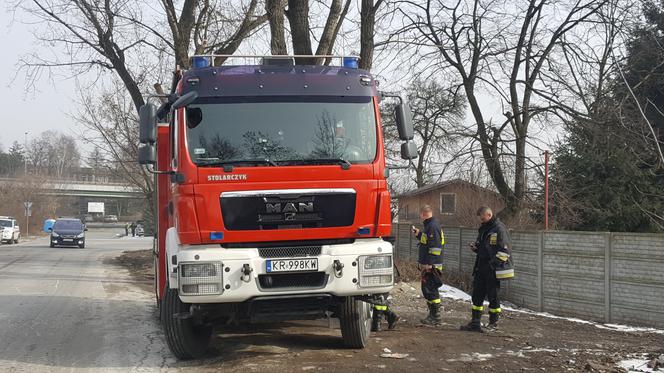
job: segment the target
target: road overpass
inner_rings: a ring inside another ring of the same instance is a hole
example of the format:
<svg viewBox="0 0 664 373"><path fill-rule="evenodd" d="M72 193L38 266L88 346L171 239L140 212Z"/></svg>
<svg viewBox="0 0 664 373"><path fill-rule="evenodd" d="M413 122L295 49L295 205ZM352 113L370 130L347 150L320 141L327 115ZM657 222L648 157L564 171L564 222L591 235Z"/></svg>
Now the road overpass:
<svg viewBox="0 0 664 373"><path fill-rule="evenodd" d="M139 188L124 183L110 182L101 183L97 182L90 182L75 180L48 180L38 185L42 194L49 195L98 198L125 198L130 199L143 197L143 193ZM21 185L24 180L13 178L0 178L0 183Z"/></svg>

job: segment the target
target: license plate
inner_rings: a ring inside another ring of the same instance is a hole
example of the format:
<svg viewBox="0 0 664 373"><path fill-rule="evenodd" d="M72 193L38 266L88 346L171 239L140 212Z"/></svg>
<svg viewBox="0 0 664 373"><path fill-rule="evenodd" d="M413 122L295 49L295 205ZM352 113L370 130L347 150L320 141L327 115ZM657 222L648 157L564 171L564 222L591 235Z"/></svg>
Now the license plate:
<svg viewBox="0 0 664 373"><path fill-rule="evenodd" d="M71 239L63 239L63 242L72 242L75 240Z"/></svg>
<svg viewBox="0 0 664 373"><path fill-rule="evenodd" d="M279 272L313 271L318 271L318 262L317 258L307 258L301 259L296 258L292 259L284 259L266 260L266 272L270 273Z"/></svg>

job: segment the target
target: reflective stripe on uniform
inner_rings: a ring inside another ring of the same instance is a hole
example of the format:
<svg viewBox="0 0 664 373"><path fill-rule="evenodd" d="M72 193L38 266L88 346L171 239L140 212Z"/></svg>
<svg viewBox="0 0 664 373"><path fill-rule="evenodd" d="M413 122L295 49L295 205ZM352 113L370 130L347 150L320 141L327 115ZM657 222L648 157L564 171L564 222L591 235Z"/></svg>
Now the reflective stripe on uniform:
<svg viewBox="0 0 664 373"><path fill-rule="evenodd" d="M436 299L428 301L428 303L435 304L441 303L441 299L439 298L437 299Z"/></svg>
<svg viewBox="0 0 664 373"><path fill-rule="evenodd" d="M502 261L507 261L510 256L509 254L501 251L498 251L496 255L497 258Z"/></svg>
<svg viewBox="0 0 664 373"><path fill-rule="evenodd" d="M434 265L434 268L441 271L443 270L443 265Z"/></svg>
<svg viewBox="0 0 664 373"><path fill-rule="evenodd" d="M502 312L501 308L489 308L489 312L492 313L500 313Z"/></svg>
<svg viewBox="0 0 664 373"><path fill-rule="evenodd" d="M443 231L441 229L440 235L441 233L441 245L443 245L444 247L445 243L445 240Z"/></svg>
<svg viewBox="0 0 664 373"><path fill-rule="evenodd" d="M438 248L432 247L433 248L429 248L429 254L431 255L440 256L442 252L442 248Z"/></svg>
<svg viewBox="0 0 664 373"><path fill-rule="evenodd" d="M389 308L385 305L374 305L374 309L380 311L385 311Z"/></svg>
<svg viewBox="0 0 664 373"><path fill-rule="evenodd" d="M504 270L496 270L496 278L499 279L509 279L514 278L514 269L506 269Z"/></svg>
<svg viewBox="0 0 664 373"><path fill-rule="evenodd" d="M475 311L482 311L485 309L483 308L485 307L481 306L472 305L472 310Z"/></svg>
<svg viewBox="0 0 664 373"><path fill-rule="evenodd" d="M427 243L427 238L426 234L422 233L420 237L420 243L424 245L428 244Z"/></svg>

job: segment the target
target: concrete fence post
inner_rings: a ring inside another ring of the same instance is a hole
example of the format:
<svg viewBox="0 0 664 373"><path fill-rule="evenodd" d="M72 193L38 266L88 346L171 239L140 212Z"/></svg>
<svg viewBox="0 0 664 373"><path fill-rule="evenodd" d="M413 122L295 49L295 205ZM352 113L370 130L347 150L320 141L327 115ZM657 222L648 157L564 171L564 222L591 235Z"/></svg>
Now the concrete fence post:
<svg viewBox="0 0 664 373"><path fill-rule="evenodd" d="M609 232L610 233L606 233L604 265L604 286L605 292L604 296L605 310L604 309L605 321L606 323L610 323L612 319L611 314L611 254L612 248L613 234Z"/></svg>
<svg viewBox="0 0 664 373"><path fill-rule="evenodd" d="M537 269L538 298L539 311L542 312L544 311L544 290L543 283L544 281L543 276L544 254L545 236L544 238L545 232L540 230L539 234L538 247L538 254L537 258L538 262Z"/></svg>

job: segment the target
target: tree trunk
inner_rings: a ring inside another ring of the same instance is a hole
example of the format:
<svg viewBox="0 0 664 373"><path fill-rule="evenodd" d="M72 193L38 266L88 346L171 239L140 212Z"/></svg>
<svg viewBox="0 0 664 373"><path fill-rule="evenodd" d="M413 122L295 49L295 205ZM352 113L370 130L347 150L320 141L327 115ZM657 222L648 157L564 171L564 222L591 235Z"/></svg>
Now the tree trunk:
<svg viewBox="0 0 664 373"><path fill-rule="evenodd" d="M285 55L288 53L285 39L284 10L284 0L266 0L266 11L268 18L271 36L270 40L271 52L274 55Z"/></svg>
<svg viewBox="0 0 664 373"><path fill-rule="evenodd" d="M360 43L360 57L359 66L361 69L370 70L372 66L374 49L375 16L377 9L380 4L380 1L374 6L374 0L362 0L360 12L361 18Z"/></svg>
<svg viewBox="0 0 664 373"><path fill-rule="evenodd" d="M290 24L293 49L295 55L313 55L309 33L310 31L309 22L308 18L309 14L309 0L288 0L288 9L287 16ZM315 59L311 58L301 58L296 60L296 64L305 65L315 64Z"/></svg>

